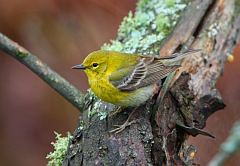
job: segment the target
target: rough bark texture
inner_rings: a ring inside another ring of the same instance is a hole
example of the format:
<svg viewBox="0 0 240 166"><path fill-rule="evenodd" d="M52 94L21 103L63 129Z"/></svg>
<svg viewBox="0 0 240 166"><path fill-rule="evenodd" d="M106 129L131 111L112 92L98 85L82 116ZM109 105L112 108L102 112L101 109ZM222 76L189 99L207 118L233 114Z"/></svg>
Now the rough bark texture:
<svg viewBox="0 0 240 166"><path fill-rule="evenodd" d="M71 141L63 164L64 166L75 165L192 165L196 149L192 146L186 145L186 141L189 135L195 136L199 134L211 135L202 130L205 126L207 118L213 113L218 110L224 108L224 104L218 91L215 87L216 80L222 73L228 54L231 53L240 36L240 18L238 11L233 8L237 7L234 0L195 0L186 9L180 21L170 36L163 44L160 51L160 56L167 56L176 51L182 51L189 47L195 49L202 48L202 53L185 60L183 63L184 72L174 84L166 95L161 104L157 106L157 112L153 118L150 113L155 103L154 99L149 101L147 104L139 108L132 118L137 121L122 132L117 134L109 133L115 124L121 124L125 121L130 110L126 110L120 114L100 120L97 115L88 118L89 111L93 109L112 111L114 107L105 103L99 104L98 100L94 98L86 96L83 116L80 117L82 122L74 133L74 137Z"/></svg>

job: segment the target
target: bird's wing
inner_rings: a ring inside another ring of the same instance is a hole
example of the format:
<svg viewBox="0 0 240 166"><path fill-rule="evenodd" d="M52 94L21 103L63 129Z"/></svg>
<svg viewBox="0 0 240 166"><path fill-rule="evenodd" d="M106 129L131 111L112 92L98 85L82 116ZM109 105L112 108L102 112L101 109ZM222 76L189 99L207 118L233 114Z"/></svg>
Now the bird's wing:
<svg viewBox="0 0 240 166"><path fill-rule="evenodd" d="M170 59L169 57L167 58L161 58L147 57L144 57L140 58L138 63L132 67L130 67L122 68L114 72L110 75L109 80L112 84L120 90L125 91L131 91L154 83L162 79L175 70L181 66L179 65L164 65L161 61L165 59ZM171 58L175 58L175 56L171 56Z"/></svg>

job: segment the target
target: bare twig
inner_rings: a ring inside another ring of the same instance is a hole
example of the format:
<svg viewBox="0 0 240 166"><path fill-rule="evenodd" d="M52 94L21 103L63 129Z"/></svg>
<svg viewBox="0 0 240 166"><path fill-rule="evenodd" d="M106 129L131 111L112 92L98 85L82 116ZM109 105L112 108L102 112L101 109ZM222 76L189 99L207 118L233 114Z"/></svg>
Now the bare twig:
<svg viewBox="0 0 240 166"><path fill-rule="evenodd" d="M240 121L237 121L232 129L231 134L223 144L221 145L220 150L210 162L208 165L211 166L220 166L224 165L225 162L238 151L240 150Z"/></svg>
<svg viewBox="0 0 240 166"><path fill-rule="evenodd" d="M82 93L75 87L63 78L44 63L36 56L32 54L22 47L20 46L15 42L11 40L7 37L0 33L0 49L4 52L13 57L26 66L35 73L50 86L60 94L67 100L80 110L82 110L83 106L83 104L84 94Z"/></svg>

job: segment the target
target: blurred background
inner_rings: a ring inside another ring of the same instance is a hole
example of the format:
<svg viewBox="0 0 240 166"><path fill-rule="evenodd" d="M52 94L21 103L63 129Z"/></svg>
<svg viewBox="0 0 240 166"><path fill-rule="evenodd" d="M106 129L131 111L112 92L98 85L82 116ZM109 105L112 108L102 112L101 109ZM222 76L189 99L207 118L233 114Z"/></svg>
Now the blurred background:
<svg viewBox="0 0 240 166"><path fill-rule="evenodd" d="M0 31L41 58L46 63L82 91L86 91L88 87L86 76L79 71L71 70L71 66L80 63L88 53L98 49L106 42L116 37L118 27L122 19L130 10L134 11L137 0L77 0L43 0L39 1L25 0L0 0ZM65 135L67 131L73 132L76 126L79 114L78 110L68 103L45 83L23 65L4 53L0 52L0 145L1 149L0 154L0 165L13 166L39 166L46 165L47 161L45 157L53 149L50 142L55 140L53 132L56 131ZM240 46L235 51L235 63L227 64L224 71L224 75L218 80L218 85L227 107L223 110L219 111L209 118L206 129L215 135L217 139L213 139L202 136L191 138L189 142L198 147L197 158L197 162L204 166L218 150L219 145L226 139L232 126L235 121L240 119L240 114L238 111L240 107L240 71L239 60ZM240 162L240 154L233 157L228 163L229 166L236 165Z"/></svg>

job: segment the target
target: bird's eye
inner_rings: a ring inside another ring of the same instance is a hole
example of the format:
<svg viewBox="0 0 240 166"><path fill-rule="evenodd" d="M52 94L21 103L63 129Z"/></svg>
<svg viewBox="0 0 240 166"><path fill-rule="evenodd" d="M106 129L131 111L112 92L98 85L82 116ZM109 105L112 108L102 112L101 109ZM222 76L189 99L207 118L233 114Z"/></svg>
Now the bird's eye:
<svg viewBox="0 0 240 166"><path fill-rule="evenodd" d="M92 65L93 67L97 67L98 65L98 63L93 63Z"/></svg>

